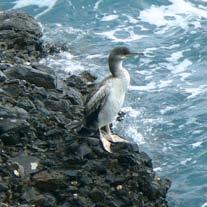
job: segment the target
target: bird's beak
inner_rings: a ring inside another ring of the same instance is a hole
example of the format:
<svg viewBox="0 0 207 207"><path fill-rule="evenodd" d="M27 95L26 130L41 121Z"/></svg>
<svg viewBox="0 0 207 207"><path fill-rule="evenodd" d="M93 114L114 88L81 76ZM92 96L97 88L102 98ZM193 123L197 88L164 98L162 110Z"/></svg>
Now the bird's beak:
<svg viewBox="0 0 207 207"><path fill-rule="evenodd" d="M131 56L144 56L144 53L138 53L132 52L128 55Z"/></svg>

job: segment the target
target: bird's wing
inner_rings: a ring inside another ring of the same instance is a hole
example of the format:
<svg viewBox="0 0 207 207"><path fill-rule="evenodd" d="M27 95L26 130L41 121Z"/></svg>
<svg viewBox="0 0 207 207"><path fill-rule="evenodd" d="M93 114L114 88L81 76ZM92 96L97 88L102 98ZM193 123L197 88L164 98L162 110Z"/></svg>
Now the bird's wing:
<svg viewBox="0 0 207 207"><path fill-rule="evenodd" d="M104 105L109 95L109 91L110 91L108 86L104 85L102 85L98 90L94 92L86 104L85 110L86 120L88 124L86 125L94 125L97 120L99 112L100 112Z"/></svg>
<svg viewBox="0 0 207 207"><path fill-rule="evenodd" d="M101 86L94 94L93 93L86 105L86 115L89 115L95 111L100 111L104 105L107 98L109 94L109 92L108 87L104 85L105 86Z"/></svg>

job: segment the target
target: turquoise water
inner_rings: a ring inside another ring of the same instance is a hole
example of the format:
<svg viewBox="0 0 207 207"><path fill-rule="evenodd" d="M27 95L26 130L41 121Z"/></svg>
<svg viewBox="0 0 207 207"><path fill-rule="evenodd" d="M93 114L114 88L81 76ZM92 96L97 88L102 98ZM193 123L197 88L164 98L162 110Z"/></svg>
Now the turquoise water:
<svg viewBox="0 0 207 207"><path fill-rule="evenodd" d="M206 110L207 98L207 0L202 0L111 0L8 0L0 0L0 10L15 9L24 9L41 21L44 31L44 38L49 41L65 43L71 48L71 52L64 52L40 61L56 68L61 73L67 72L76 73L87 69L98 75L100 79L107 73L107 53L116 45L126 45L132 50L145 53L145 57L126 60L125 66L130 72L132 79L127 98L123 110L127 113L123 122L115 124L115 130L138 143L141 149L146 151L153 159L155 171L160 175L172 179L172 186L167 197L171 207L207 207L207 114Z"/></svg>

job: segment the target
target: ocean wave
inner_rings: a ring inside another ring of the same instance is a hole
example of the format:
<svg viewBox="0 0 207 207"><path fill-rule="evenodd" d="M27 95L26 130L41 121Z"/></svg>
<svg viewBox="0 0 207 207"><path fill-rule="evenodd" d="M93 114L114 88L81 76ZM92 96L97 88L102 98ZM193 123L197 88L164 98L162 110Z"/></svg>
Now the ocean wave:
<svg viewBox="0 0 207 207"><path fill-rule="evenodd" d="M203 204L202 205L201 207L207 207L207 202Z"/></svg>
<svg viewBox="0 0 207 207"><path fill-rule="evenodd" d="M183 89L185 90L185 92L192 94L188 96L187 99L191 99L194 98L199 95L207 91L207 85L200 85L200 86L193 88L187 88Z"/></svg>
<svg viewBox="0 0 207 207"><path fill-rule="evenodd" d="M196 142L192 144L191 145L193 149L200 147L201 147L201 146L203 143L203 141L200 141Z"/></svg>
<svg viewBox="0 0 207 207"><path fill-rule="evenodd" d="M45 14L51 10L52 10L55 5L56 4L58 0L19 0L15 1L15 4L13 8L11 9L19 9L30 6L36 6L40 8L45 8L46 6L46 9L42 12L36 15L36 19L37 18Z"/></svg>
<svg viewBox="0 0 207 207"><path fill-rule="evenodd" d="M94 10L97 10L102 2L103 2L103 0L99 0L95 3Z"/></svg>
<svg viewBox="0 0 207 207"><path fill-rule="evenodd" d="M111 40L113 42L131 42L139 40L145 37L145 35L141 35L137 34L132 30L134 29L130 27L126 28L127 27L123 28L117 28L112 30L100 32L94 33L97 35L102 36L106 38ZM122 33L122 37L123 33L124 33L126 37L121 38L121 37L117 37L121 35L118 34L121 33Z"/></svg>
<svg viewBox="0 0 207 207"><path fill-rule="evenodd" d="M68 52L61 52L61 53L54 56L50 56L41 60L40 63L44 64L50 67L54 68L58 71L60 71L68 73L73 73L80 72L85 70L85 68L78 59L75 58L77 57Z"/></svg>
<svg viewBox="0 0 207 207"><path fill-rule="evenodd" d="M129 86L129 90L134 91L132 90L139 91L150 91L156 89L156 83L155 82L151 82L146 85L144 86L131 85Z"/></svg>
<svg viewBox="0 0 207 207"><path fill-rule="evenodd" d="M132 108L133 107L126 107L122 108L122 111L126 113L131 117L133 118L137 118L140 114L141 112L137 110Z"/></svg>
<svg viewBox="0 0 207 207"><path fill-rule="evenodd" d="M134 142L140 145L145 143L145 140L143 135L139 132L138 133L138 129L134 127L130 126L127 128L126 135L132 138Z"/></svg>
<svg viewBox="0 0 207 207"><path fill-rule="evenodd" d="M120 16L116 15L112 14L114 15L106 15L103 17L102 17L101 21L111 21L116 19Z"/></svg>
<svg viewBox="0 0 207 207"><path fill-rule="evenodd" d="M151 6L151 7L140 12L139 18L144 22L146 22L150 24L155 25L160 28L164 26L165 27L156 32L160 34L162 34L171 27L180 27L186 30L189 28L189 24L193 25L195 29L200 28L201 28L201 25L199 21L202 18L207 18L207 14L206 10L197 7L191 3L183 0L170 0L171 5L163 5L159 7L154 5Z"/></svg>

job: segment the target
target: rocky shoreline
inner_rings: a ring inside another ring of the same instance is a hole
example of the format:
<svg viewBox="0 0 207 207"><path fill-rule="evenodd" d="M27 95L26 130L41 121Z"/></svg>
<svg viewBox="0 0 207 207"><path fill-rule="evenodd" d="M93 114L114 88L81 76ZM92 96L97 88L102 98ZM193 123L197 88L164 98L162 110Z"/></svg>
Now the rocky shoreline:
<svg viewBox="0 0 207 207"><path fill-rule="evenodd" d="M157 176L153 170L152 161L146 153L140 152L138 146L133 143L117 143L112 147L113 153L109 154L103 150L98 138L89 136L77 135L72 128L83 120L84 102L90 90L88 83L96 79L86 72L79 75L70 75L63 81L57 75L54 69L38 63L40 59L50 53L60 51L54 46L46 45L41 38L42 34L41 28L34 18L23 12L10 12L0 12L0 206L43 207L159 207L167 207L166 195L170 185L170 181Z"/></svg>

